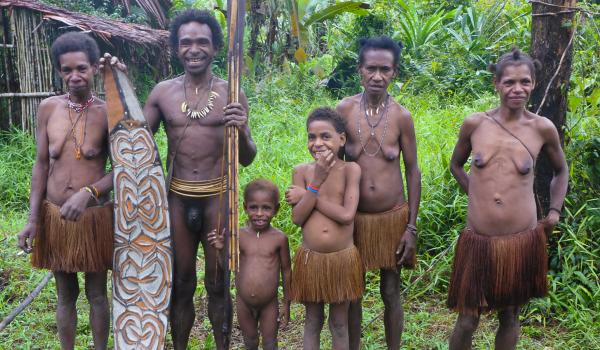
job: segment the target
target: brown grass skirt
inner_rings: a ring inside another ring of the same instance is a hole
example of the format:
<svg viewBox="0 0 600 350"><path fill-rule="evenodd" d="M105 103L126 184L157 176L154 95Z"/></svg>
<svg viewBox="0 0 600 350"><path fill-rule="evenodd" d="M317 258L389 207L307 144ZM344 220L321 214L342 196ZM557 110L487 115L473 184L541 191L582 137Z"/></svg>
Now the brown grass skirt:
<svg viewBox="0 0 600 350"><path fill-rule="evenodd" d="M113 203L108 203L103 206L88 207L77 221L69 221L61 218L60 207L45 200L42 205L42 215L35 240L31 262L34 267L64 272L100 272L111 268L113 251Z"/></svg>
<svg viewBox="0 0 600 350"><path fill-rule="evenodd" d="M359 253L355 246L332 253L319 253L300 246L296 252L294 259L291 290L291 299L296 302L325 303L338 303L360 299L364 291L363 270Z"/></svg>
<svg viewBox="0 0 600 350"><path fill-rule="evenodd" d="M403 204L388 211L379 213L365 213L357 212L355 217L354 238L355 245L358 249L366 271L377 269L396 269L397 258L396 254L396 250L405 231L408 220L408 203ZM416 257L414 255L405 267L412 268L416 265Z"/></svg>
<svg viewBox="0 0 600 350"><path fill-rule="evenodd" d="M476 315L482 311L520 305L525 304L529 299L546 296L547 290L547 265L546 236L542 225L538 224L536 228L513 234L492 237L478 234L469 229L465 229L461 234L457 243L447 303L448 307L465 314Z"/></svg>

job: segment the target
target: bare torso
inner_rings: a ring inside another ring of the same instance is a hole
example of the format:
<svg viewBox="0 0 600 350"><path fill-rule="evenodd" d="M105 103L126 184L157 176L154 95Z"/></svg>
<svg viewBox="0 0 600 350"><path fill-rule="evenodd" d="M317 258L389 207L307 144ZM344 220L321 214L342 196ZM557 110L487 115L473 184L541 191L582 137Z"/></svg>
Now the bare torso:
<svg viewBox="0 0 600 350"><path fill-rule="evenodd" d="M175 154L174 172L173 176L181 179L193 181L215 178L221 176L221 164L223 157L224 127L222 122L223 110L227 102L227 84L224 80L214 77L212 88L218 95L213 102L214 106L205 118L193 119L188 118L181 110L181 104L185 99L183 86L184 82L183 76L159 83L155 89L159 91L157 104L162 114L168 141L169 152L168 157L168 162L172 161ZM209 90L207 89L198 95L187 96L188 104L193 106L198 105L198 109L202 109L207 103L209 96Z"/></svg>
<svg viewBox="0 0 600 350"><path fill-rule="evenodd" d="M353 223L347 224L341 224L331 219L320 212L315 208L310 215L302 227L303 237L303 245L308 249L323 253L327 253L339 251L347 248L353 246ZM319 193L319 200L323 200L338 204L343 205L345 196L346 187L348 182L349 164L338 160L335 166L331 169L327 178L320 188ZM313 177L314 171L314 163L302 165L301 167L306 185Z"/></svg>
<svg viewBox="0 0 600 350"><path fill-rule="evenodd" d="M371 136L371 128L365 118L365 113L361 106L361 93L344 99L337 108L346 121L347 141L345 148L346 159L357 163L363 171L360 183L360 196L358 210L362 212L382 212L390 209L405 202L403 180L399 162L401 150L400 139L402 135L399 118L408 112L390 97L388 110L374 130L374 135ZM377 118L370 116L371 126L377 122ZM382 148L378 151L380 140Z"/></svg>
<svg viewBox="0 0 600 350"><path fill-rule="evenodd" d="M105 102L97 99L88 109L86 121L84 113L74 129L78 142L81 142L81 155L79 160L75 158L76 150L75 144L71 134L72 126L69 116L66 95L49 98L43 102L48 104L49 115L47 125L48 151L50 166L47 179L46 198L51 202L61 206L70 197L82 188L99 180L105 175L105 169L108 153L107 146L108 128L106 113ZM78 114L71 110L71 118L74 123ZM85 124L85 131L82 129Z"/></svg>
<svg viewBox="0 0 600 350"><path fill-rule="evenodd" d="M262 232L258 235L245 226L240 233L240 270L236 275L236 287L238 295L247 305L259 308L271 302L277 295L281 272L281 250L286 242L286 236L280 231L272 227L267 232Z"/></svg>
<svg viewBox="0 0 600 350"><path fill-rule="evenodd" d="M539 130L540 117L527 112L522 119L506 124L507 128L525 144L527 148L484 113L480 113L474 116L478 124L471 135L472 159L469 177L468 206L468 226L474 229L478 233L488 235L498 235L514 233L533 228L537 223L536 207L533 189L535 159L539 153L544 142Z"/></svg>

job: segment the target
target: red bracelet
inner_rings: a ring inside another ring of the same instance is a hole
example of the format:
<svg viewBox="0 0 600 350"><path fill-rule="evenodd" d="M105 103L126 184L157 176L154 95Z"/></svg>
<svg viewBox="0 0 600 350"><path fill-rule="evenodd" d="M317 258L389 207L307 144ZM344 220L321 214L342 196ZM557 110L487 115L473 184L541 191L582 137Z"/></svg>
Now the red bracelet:
<svg viewBox="0 0 600 350"><path fill-rule="evenodd" d="M320 187L313 186L312 184L308 184L307 186L307 190L316 194L318 194L319 190Z"/></svg>

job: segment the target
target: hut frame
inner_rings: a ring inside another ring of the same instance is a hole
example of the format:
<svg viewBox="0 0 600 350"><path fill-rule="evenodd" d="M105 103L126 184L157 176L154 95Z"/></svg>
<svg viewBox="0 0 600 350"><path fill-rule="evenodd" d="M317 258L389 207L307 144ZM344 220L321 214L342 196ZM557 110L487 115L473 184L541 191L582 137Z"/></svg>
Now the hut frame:
<svg viewBox="0 0 600 350"><path fill-rule="evenodd" d="M0 0L1 21L0 32L2 39L0 46L0 129L18 128L34 133L36 112L39 104L44 98L63 93L64 89L61 79L52 65L49 49L52 43L59 35L69 31L83 31L91 35L98 43L102 52L110 52L122 58L128 66L133 82L138 75L150 75L155 82L168 75L170 71L168 43L168 32L140 25L110 20L70 11L31 0ZM103 96L102 84L95 82L96 93Z"/></svg>

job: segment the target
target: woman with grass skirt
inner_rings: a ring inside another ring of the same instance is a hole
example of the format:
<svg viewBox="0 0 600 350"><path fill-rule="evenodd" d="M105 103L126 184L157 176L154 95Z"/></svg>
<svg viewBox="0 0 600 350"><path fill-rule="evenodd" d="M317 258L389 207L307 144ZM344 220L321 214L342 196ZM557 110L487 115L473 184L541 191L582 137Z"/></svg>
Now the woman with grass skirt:
<svg viewBox="0 0 600 350"><path fill-rule="evenodd" d="M32 252L32 266L51 270L55 276L58 298L56 313L58 334L62 349L74 349L77 317L76 304L79 292L77 272L85 272L85 293L91 307L90 320L95 349L106 349L109 329L109 310L106 289L107 270L111 267L113 233L112 206L106 199L113 186L112 174L106 174L105 169L108 153L108 128L105 102L94 96L92 92L93 77L96 73L99 56L99 49L95 41L85 34L72 32L60 36L52 45L51 52L53 63L68 89L67 94L48 98L41 102L38 110L36 135L37 147L36 160L33 168L30 198L30 211L28 223L18 236L20 247L27 252Z"/></svg>
<svg viewBox="0 0 600 350"><path fill-rule="evenodd" d="M415 133L411 114L388 94L387 89L397 74L401 46L386 36L361 40L359 54L359 71L364 92L344 99L336 108L346 121L347 141L345 148L346 161L355 161L361 168L360 197L355 221L354 240L366 270L380 270L380 289L385 308L384 313L385 336L388 349L399 350L403 326L403 311L400 293L400 267L414 268L417 235L416 222L420 199L420 172L418 168ZM359 349L362 313L361 300L350 303L349 313L350 349ZM400 167L400 156L404 161L408 202L404 193L404 184Z"/></svg>
<svg viewBox="0 0 600 350"><path fill-rule="evenodd" d="M515 349L519 335L519 307L530 299L547 295L547 265L546 244L547 236L558 222L567 188L568 170L556 128L550 120L530 112L526 108L535 83L535 73L540 63L515 48L501 57L498 63L489 67L494 76L494 84L500 99L500 107L468 116L462 124L451 161L451 171L462 189L468 194L467 223L457 242L448 297L448 306L459 313L450 341L450 349L471 349L473 334L477 327L481 313L487 310L498 311L499 326L495 340L495 349ZM550 190L551 196L549 212L542 221L537 220L535 199L533 189L536 158L542 150L547 154L554 172ZM465 173L464 166L471 155L472 161L469 174Z"/></svg>

